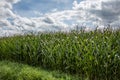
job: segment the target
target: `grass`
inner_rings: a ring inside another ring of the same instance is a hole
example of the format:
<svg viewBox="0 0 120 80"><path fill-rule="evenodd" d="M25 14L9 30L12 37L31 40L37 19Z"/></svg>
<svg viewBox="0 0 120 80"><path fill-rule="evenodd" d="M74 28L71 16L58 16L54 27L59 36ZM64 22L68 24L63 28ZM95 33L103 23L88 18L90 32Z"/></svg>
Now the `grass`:
<svg viewBox="0 0 120 80"><path fill-rule="evenodd" d="M0 80L79 80L81 79L77 77L77 78L67 74L61 73L57 71L51 71L45 70L41 68L35 67L31 67L31 66L19 63L7 61L0 61Z"/></svg>
<svg viewBox="0 0 120 80"><path fill-rule="evenodd" d="M0 39L0 59L3 60L15 61L17 62L26 63L33 66L40 66L44 68L54 70L58 70L62 71L66 73L75 74L84 77L88 78L88 80L119 80L120 78L119 76L120 74L120 29L114 31L108 28L102 31L98 30L88 32L84 32L84 30L78 31L73 31L69 33L60 32L52 33L47 33L35 35L13 36L15 37L5 37Z"/></svg>

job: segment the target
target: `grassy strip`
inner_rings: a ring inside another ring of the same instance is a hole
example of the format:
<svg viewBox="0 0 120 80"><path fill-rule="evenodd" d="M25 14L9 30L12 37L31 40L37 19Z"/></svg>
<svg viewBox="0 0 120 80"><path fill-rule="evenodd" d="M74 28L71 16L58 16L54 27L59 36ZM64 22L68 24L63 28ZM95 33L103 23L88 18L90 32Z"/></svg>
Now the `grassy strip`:
<svg viewBox="0 0 120 80"><path fill-rule="evenodd" d="M36 65L55 70L62 70L62 71L74 74L78 74L81 76L85 76L92 80L97 80L101 79L105 80L119 80L120 70L120 30L114 31L113 31L109 29L106 29L102 32L98 30L92 31L87 33L83 31L78 32L74 31L70 33L54 33L40 34L36 36L32 35L21 36L17 36L8 38L1 38L0 41L0 59L2 60L6 59L9 60L18 61L32 65Z"/></svg>
<svg viewBox="0 0 120 80"><path fill-rule="evenodd" d="M50 71L44 70L40 68L37 68L22 64L18 63L16 63L8 61L0 61L0 80L80 80L80 78L75 77L62 73L54 71Z"/></svg>

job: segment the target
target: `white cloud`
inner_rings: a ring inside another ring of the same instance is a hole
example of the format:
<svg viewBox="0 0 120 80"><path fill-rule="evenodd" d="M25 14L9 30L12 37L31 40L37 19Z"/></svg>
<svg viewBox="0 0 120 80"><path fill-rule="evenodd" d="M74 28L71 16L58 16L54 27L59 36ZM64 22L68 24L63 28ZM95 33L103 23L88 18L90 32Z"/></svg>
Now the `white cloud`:
<svg viewBox="0 0 120 80"><path fill-rule="evenodd" d="M58 3L68 3L70 1L68 0L51 0Z"/></svg>
<svg viewBox="0 0 120 80"><path fill-rule="evenodd" d="M80 14L86 14L82 16L83 15L80 15L80 17L84 17L85 20L94 21L98 22L99 25L100 23L103 24L110 24L115 22L116 21L120 20L120 4L119 6L120 2L119 0L85 0L79 3L76 2L78 1L74 1L73 5L74 5L73 9L78 11L82 11L82 13Z"/></svg>
<svg viewBox="0 0 120 80"><path fill-rule="evenodd" d="M16 28L18 28L16 26L12 25L10 21L9 22L8 18L15 18L16 16L17 15L13 13L12 8L12 4L16 3L17 2L19 1L17 0L1 0L0 3L0 34L1 32L0 36L4 36L9 34L10 32L12 34L17 32L18 33L19 33Z"/></svg>
<svg viewBox="0 0 120 80"><path fill-rule="evenodd" d="M0 17L0 28L1 26L0 30L1 28L0 32L2 33L4 33L0 35L2 35L7 32L8 35L10 33L11 35L14 31L16 34L16 32L20 33L32 31L34 32L43 31L47 31L45 30L51 31L55 31L62 30L66 29L67 26L68 25L58 20L59 18L56 20L55 17L51 16L53 15L51 14L50 13L45 15L42 17L34 18L30 18L22 17L14 13L13 14L12 8L12 4L17 2L18 1L20 0L5 0L0 3L0 4L4 4L5 5L0 5L0 12L1 10ZM35 11L35 14L39 14L40 13ZM9 6L6 6L7 5ZM57 18L57 15L56 16ZM11 20L8 20L9 19Z"/></svg>
<svg viewBox="0 0 120 80"><path fill-rule="evenodd" d="M0 19L5 19L6 17L6 19L10 17L14 18L16 15L8 8L0 8L1 13L0 14Z"/></svg>
<svg viewBox="0 0 120 80"><path fill-rule="evenodd" d="M56 8L52 10L52 12L56 12L57 10L57 8Z"/></svg>
<svg viewBox="0 0 120 80"><path fill-rule="evenodd" d="M15 4L16 3L22 0L3 0L9 3Z"/></svg>
<svg viewBox="0 0 120 80"><path fill-rule="evenodd" d="M73 9L69 10L58 11L56 10L49 13L44 14L44 15L37 11L33 11L35 12L33 13L41 16L42 14L42 17L29 18L18 16L20 15L15 14L12 10L12 5L20 1L21 0L1 0L0 5L0 9L1 13L0 14L0 32L1 32L0 36L4 36L6 32L11 35L13 34L27 32L31 31L35 32L42 31L40 32L47 31L60 31L58 30L66 31L74 28L76 24L92 26L86 28L86 31L88 31L92 29L93 25L97 25L101 26L98 28L103 28L103 25L106 24L110 23L111 25L115 25L119 24L120 18L120 5L119 7L120 1L116 0L84 0L79 3L76 1L73 2ZM64 0L53 0L60 2ZM68 0L66 0L67 3Z"/></svg>
<svg viewBox="0 0 120 80"><path fill-rule="evenodd" d="M0 1L0 9L2 7L12 9L12 5L9 3L5 1Z"/></svg>
<svg viewBox="0 0 120 80"><path fill-rule="evenodd" d="M39 16L43 16L43 14L41 12L37 11L33 11L34 15Z"/></svg>

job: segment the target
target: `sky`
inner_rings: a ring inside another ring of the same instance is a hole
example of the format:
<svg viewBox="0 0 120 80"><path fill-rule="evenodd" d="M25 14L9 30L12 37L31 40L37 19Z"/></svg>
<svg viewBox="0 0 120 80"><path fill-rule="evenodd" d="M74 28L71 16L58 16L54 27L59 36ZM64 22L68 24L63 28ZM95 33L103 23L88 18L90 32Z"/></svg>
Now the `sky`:
<svg viewBox="0 0 120 80"><path fill-rule="evenodd" d="M119 21L120 23L120 0L0 0L0 34L1 32L0 36L7 36L15 34L22 34L30 32L35 32L35 33L39 32L52 31L68 31L74 29L75 29L76 25L82 26L86 26L85 30L87 31L91 30L97 26L99 26L98 28L102 29L104 26L109 24L112 26L118 26L120 25Z"/></svg>

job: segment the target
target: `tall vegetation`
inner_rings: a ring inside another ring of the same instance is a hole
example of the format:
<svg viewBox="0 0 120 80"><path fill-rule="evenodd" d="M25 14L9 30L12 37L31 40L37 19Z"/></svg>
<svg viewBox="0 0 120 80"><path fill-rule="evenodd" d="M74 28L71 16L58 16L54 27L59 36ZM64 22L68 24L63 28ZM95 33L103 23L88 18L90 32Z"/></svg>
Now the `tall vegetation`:
<svg viewBox="0 0 120 80"><path fill-rule="evenodd" d="M75 74L79 75L83 77L88 77L89 80L119 80L120 78L120 34L120 30L112 31L114 30L108 29L104 29L103 31L97 30L88 32L84 32L84 30L78 31L72 31L69 33L60 32L52 33L42 33L38 35L35 36L35 35L18 36L3 38L0 39L0 59L3 60L8 60L20 62L30 64L30 65L41 66L45 68L56 70L60 70L68 73Z"/></svg>

